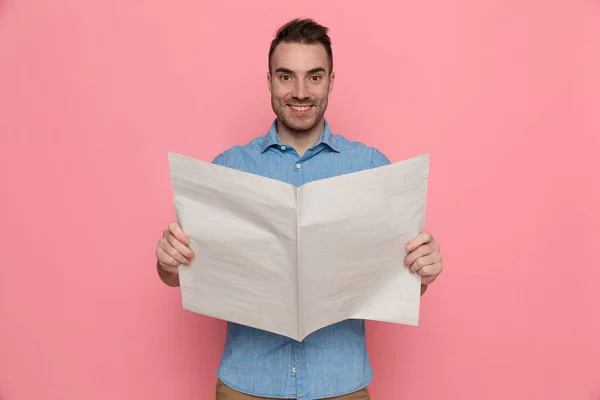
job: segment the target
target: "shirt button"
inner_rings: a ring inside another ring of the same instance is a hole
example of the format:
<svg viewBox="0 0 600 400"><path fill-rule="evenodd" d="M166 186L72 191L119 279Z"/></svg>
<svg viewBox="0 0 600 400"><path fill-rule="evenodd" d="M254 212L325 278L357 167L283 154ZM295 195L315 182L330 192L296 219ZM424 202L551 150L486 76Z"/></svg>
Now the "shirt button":
<svg viewBox="0 0 600 400"><path fill-rule="evenodd" d="M296 164L296 168L299 169L301 168L301 164L297 163L299 164Z"/></svg>
<svg viewBox="0 0 600 400"><path fill-rule="evenodd" d="M286 150L286 146L281 146L281 150L284 151Z"/></svg>
<svg viewBox="0 0 600 400"><path fill-rule="evenodd" d="M292 367L294 368L292 369L295 374L297 371L296 367Z"/></svg>

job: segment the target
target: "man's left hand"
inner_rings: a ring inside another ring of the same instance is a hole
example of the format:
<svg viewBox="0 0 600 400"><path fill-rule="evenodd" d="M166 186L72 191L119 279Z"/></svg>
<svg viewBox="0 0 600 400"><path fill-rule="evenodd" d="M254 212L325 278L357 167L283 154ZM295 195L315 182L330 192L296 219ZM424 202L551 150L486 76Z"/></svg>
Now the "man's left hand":
<svg viewBox="0 0 600 400"><path fill-rule="evenodd" d="M406 249L408 253L405 259L405 265L414 273L418 273L422 278L422 285L426 286L434 282L441 273L443 269L442 258L440 251L440 247L435 241L432 235L427 232L422 232L406 244Z"/></svg>

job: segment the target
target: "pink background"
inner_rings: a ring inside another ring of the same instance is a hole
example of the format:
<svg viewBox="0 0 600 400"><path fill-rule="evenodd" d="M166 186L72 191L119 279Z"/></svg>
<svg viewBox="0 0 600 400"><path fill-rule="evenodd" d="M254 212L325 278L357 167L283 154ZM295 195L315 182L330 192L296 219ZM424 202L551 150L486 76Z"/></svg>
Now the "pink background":
<svg viewBox="0 0 600 400"><path fill-rule="evenodd" d="M156 276L154 250L160 234L174 216L166 152L173 151L208 160L224 149L264 133L273 119L265 77L268 45L276 28L294 16L309 16L332 28L337 79L327 117L336 132L380 148L393 162L428 151L432 158L427 226L442 245L446 271L424 298L419 328L369 322L369 348L376 376L371 388L373 400L509 399L579 400L600 399L600 227L600 2L596 0L525 0L397 2L390 6L374 0L359 6L347 1L307 1L300 3L273 1L66 1L0 0L0 397L8 400L213 399L215 374L224 338L224 322L182 311L179 291L164 286Z"/></svg>

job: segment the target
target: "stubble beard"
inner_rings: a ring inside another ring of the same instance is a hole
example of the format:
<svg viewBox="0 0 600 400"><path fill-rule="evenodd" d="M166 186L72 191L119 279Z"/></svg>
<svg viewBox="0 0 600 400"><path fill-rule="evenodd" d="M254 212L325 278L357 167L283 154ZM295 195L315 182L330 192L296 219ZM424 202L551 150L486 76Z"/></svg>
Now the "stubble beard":
<svg viewBox="0 0 600 400"><path fill-rule="evenodd" d="M319 102L313 101L303 103L313 105L313 108L307 116L295 116L287 105L289 102L285 101L281 102L272 97L272 107L278 121L291 131L296 132L303 132L310 131L321 122L324 117L325 111L327 107L327 98Z"/></svg>

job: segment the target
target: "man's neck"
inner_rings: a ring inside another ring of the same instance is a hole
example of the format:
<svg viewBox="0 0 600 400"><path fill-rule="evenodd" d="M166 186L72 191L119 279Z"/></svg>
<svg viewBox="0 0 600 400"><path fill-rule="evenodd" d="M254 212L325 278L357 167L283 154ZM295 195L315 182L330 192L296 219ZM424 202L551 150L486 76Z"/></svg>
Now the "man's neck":
<svg viewBox="0 0 600 400"><path fill-rule="evenodd" d="M314 128L308 131L299 131L291 130L278 121L277 122L277 132L282 143L294 148L298 153L301 156L311 147L318 142L323 132L324 126L324 119L322 119Z"/></svg>

